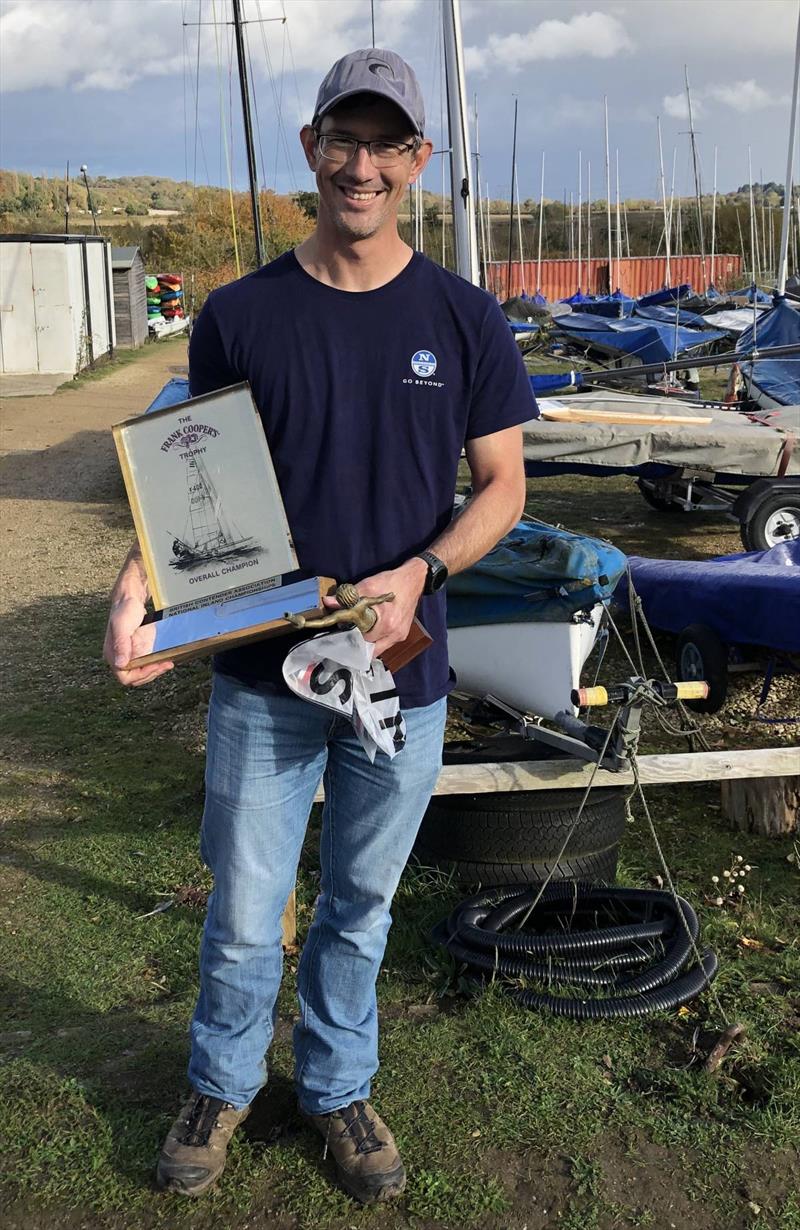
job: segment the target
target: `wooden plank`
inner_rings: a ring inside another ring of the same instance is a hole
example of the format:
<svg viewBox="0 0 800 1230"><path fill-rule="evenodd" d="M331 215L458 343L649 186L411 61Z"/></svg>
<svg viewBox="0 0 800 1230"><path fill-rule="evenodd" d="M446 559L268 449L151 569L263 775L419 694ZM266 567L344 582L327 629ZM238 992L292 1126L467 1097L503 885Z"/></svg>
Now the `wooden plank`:
<svg viewBox="0 0 800 1230"><path fill-rule="evenodd" d="M640 779L643 784L653 786L687 782L800 776L800 747L784 747L768 749L650 755L639 756ZM574 788L585 787L591 778L594 765L582 765L573 759L501 764L448 765L443 767L434 794L485 793L505 791ZM617 773L599 769L594 778L594 786L626 785L633 783L633 774L628 770ZM320 787L314 799L318 802L324 797Z"/></svg>
<svg viewBox="0 0 800 1230"><path fill-rule="evenodd" d="M282 936L282 945L284 949L290 949L294 947L297 941L296 920L296 889L293 888L288 900L281 919Z"/></svg>
<svg viewBox="0 0 800 1230"><path fill-rule="evenodd" d="M648 413L643 411L614 411L582 408L578 405L574 407L541 406L541 417L546 420L576 423L594 423L648 425L658 426L665 425L707 425L712 423L712 417Z"/></svg>

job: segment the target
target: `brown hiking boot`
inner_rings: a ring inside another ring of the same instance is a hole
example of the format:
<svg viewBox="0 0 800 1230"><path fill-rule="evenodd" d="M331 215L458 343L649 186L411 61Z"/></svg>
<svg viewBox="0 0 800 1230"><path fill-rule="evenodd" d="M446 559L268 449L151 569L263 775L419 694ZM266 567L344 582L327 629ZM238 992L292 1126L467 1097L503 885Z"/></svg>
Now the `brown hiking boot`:
<svg viewBox="0 0 800 1230"><path fill-rule="evenodd" d="M224 1169L228 1144L236 1128L249 1115L250 1107L238 1110L223 1100L194 1092L172 1126L163 1146L157 1168L156 1181L160 1188L186 1195L199 1195L215 1183Z"/></svg>
<svg viewBox="0 0 800 1230"><path fill-rule="evenodd" d="M329 1151L333 1156L340 1181L347 1192L363 1204L389 1200L400 1195L405 1187L406 1173L392 1134L368 1102L359 1100L346 1107L329 1114L314 1115L301 1110L302 1117L322 1135L325 1141L324 1158Z"/></svg>

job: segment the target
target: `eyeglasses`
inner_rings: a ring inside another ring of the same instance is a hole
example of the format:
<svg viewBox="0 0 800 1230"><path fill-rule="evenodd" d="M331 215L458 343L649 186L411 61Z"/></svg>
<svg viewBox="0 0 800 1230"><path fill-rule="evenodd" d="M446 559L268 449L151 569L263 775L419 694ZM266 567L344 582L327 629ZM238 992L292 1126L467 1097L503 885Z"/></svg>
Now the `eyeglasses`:
<svg viewBox="0 0 800 1230"><path fill-rule="evenodd" d="M332 134L323 134L316 132L318 149L321 156L337 164L344 164L356 155L359 148L363 146L367 149L370 159L375 167L386 167L398 164L407 154L415 152L420 147L417 139L409 143L382 140L360 141L354 138Z"/></svg>

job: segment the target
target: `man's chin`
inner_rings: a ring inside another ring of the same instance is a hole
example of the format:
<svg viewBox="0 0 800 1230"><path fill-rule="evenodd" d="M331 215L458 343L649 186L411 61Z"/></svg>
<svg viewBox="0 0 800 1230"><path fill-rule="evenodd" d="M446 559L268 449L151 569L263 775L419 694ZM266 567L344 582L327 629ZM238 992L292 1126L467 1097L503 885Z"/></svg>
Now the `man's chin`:
<svg viewBox="0 0 800 1230"><path fill-rule="evenodd" d="M360 216L350 211L340 210L335 212L334 217L336 226L339 231L350 238L357 239L365 239L369 238L378 232L386 221L386 211L382 210Z"/></svg>

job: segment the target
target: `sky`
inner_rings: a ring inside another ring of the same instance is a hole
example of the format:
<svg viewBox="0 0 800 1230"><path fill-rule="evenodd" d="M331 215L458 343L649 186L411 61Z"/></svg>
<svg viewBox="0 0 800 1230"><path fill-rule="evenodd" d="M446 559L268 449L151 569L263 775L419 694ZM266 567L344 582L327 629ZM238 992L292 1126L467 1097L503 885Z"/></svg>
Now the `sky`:
<svg viewBox="0 0 800 1230"><path fill-rule="evenodd" d="M753 179L784 181L799 0L461 0L468 101L477 97L482 180L493 198L509 197L514 104L519 108L517 159L520 198L539 198L541 157L545 155L545 197L578 196L580 163L582 196L604 197L603 98L608 102L612 179L618 149L622 197L655 197L660 191L656 116L661 117L667 192L675 169L676 192L693 192L683 70L688 70L704 191L712 189L715 146L720 192L748 183L748 145L752 152ZM0 167L61 176L68 158L72 169L87 163L90 176L157 175L204 184L228 184L228 160L235 187L247 186L230 0L0 0ZM440 0L329 0L242 0L255 97L257 153L262 183L281 192L315 187L296 140L300 125L311 118L317 86L334 59L349 50L371 46L373 6L376 46L395 49L413 65L421 81L435 150L445 148ZM422 186L441 192L443 156L433 156Z"/></svg>

